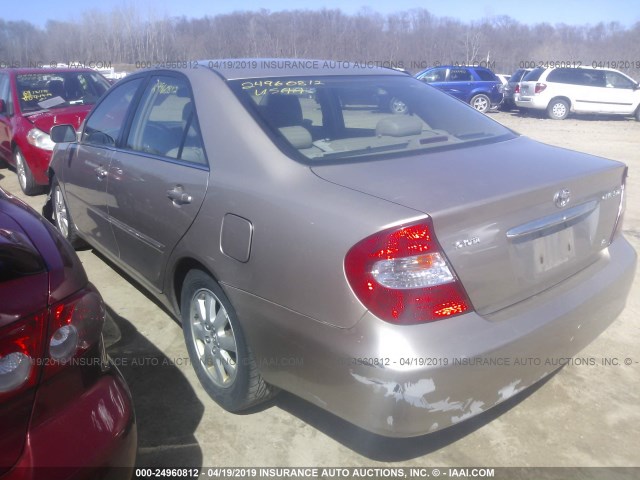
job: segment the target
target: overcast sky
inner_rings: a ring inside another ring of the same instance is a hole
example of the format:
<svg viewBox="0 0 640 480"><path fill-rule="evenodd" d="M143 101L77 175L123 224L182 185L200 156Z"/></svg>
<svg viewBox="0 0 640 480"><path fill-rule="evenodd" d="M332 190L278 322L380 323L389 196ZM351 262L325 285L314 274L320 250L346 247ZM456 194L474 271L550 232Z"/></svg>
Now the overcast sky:
<svg viewBox="0 0 640 480"><path fill-rule="evenodd" d="M25 4L16 0L3 0L2 17L5 21L24 20L43 27L47 20L70 20L79 19L82 12L90 8L106 12L124 5L135 5L143 17L149 14L156 18L166 16L185 16L190 19L242 10L258 10L267 5L270 11L301 9L339 9L348 14L357 13L366 3L374 10L383 14L419 8L425 8L435 15L452 17L467 22L498 15L508 15L522 23L531 24L546 22L580 25L617 21L627 28L640 21L640 0L489 0L395 0L382 2L355 0L322 0L312 1L272 0L268 2L256 0L236 0L232 1L198 0L105 0L94 2L71 0L30 0Z"/></svg>

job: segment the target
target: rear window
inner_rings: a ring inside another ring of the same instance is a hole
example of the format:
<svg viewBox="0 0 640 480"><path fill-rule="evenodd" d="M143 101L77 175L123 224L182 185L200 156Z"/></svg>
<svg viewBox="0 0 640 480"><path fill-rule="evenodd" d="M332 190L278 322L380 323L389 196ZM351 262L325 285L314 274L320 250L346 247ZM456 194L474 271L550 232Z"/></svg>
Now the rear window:
<svg viewBox="0 0 640 480"><path fill-rule="evenodd" d="M525 69L517 69L512 75L509 80L509 83L516 83L521 81L521 79L531 70Z"/></svg>
<svg viewBox="0 0 640 480"><path fill-rule="evenodd" d="M314 164L342 162L382 156L422 153L441 149L460 148L480 142L501 141L514 136L512 132L463 103L409 76L342 76L338 77L267 78L229 81L236 94L278 144L295 159Z"/></svg>
<svg viewBox="0 0 640 480"><path fill-rule="evenodd" d="M481 80L486 81L498 81L497 77L491 72L490 71L477 69L478 70L474 70Z"/></svg>
<svg viewBox="0 0 640 480"><path fill-rule="evenodd" d="M35 111L45 109L57 108L79 104L94 104L103 93L107 91L110 85L102 76L94 72L55 72L50 72L23 74L17 75L16 80L20 107L23 112Z"/></svg>
<svg viewBox="0 0 640 480"><path fill-rule="evenodd" d="M604 72L600 70L579 69L571 68L559 68L550 72L547 77L547 81L559 83L587 86L605 87L605 81Z"/></svg>
<svg viewBox="0 0 640 480"><path fill-rule="evenodd" d="M530 72L523 77L522 81L538 81L541 75L544 71L546 69L542 68L535 68Z"/></svg>

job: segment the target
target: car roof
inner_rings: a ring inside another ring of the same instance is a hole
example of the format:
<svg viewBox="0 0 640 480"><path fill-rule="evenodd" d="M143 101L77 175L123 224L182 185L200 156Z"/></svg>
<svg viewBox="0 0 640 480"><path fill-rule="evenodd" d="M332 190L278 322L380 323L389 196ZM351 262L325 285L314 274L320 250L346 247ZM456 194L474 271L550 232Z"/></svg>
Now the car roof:
<svg viewBox="0 0 640 480"><path fill-rule="evenodd" d="M372 75L385 75L407 77L405 73L383 65L379 65L375 62L353 62L316 59L274 58L242 58L238 59L216 59L199 61L198 65L211 69L227 80L236 80L250 78L290 77L329 76Z"/></svg>

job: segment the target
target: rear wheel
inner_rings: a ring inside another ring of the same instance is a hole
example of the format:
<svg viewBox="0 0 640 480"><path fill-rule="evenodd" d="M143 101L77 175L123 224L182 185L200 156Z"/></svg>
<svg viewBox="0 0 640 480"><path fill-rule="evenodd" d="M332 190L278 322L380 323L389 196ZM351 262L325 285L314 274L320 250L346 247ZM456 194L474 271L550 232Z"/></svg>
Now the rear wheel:
<svg viewBox="0 0 640 480"><path fill-rule="evenodd" d="M191 270L184 280L181 297L181 313L186 344L192 364L203 387L216 402L228 411L241 411L270 398L276 393L275 389L264 381L259 373L253 353L247 344L233 308L222 289L211 277L201 270Z"/></svg>
<svg viewBox="0 0 640 480"><path fill-rule="evenodd" d="M569 106L568 102L562 99L553 99L549 104L547 108L547 114L550 119L559 120L563 120L568 116L569 112Z"/></svg>
<svg viewBox="0 0 640 480"><path fill-rule="evenodd" d="M636 111L635 114L635 119L638 121L640 121L640 106L639 106Z"/></svg>
<svg viewBox="0 0 640 480"><path fill-rule="evenodd" d="M473 97L470 102L471 106L482 113L487 112L491 105L490 100L486 95L482 94L478 94Z"/></svg>
<svg viewBox="0 0 640 480"><path fill-rule="evenodd" d="M37 184L31 171L19 147L16 147L14 151L14 156L17 176L21 189L25 194L31 196L44 192L44 187Z"/></svg>

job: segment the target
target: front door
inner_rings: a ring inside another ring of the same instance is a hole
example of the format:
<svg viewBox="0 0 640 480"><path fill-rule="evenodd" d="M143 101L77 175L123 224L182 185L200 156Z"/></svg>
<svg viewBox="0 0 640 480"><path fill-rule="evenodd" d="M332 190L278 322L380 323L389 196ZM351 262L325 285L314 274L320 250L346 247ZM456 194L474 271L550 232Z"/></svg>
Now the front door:
<svg viewBox="0 0 640 480"><path fill-rule="evenodd" d="M68 155L61 170L65 187L65 195L70 213L78 230L98 244L107 252L117 257L117 247L108 217L109 199L107 195L107 186L110 181L109 174L112 157L116 147L116 143L124 125L131 102L137 90L141 86L142 79L135 79L115 86L93 111L87 119L79 145L70 145Z"/></svg>

